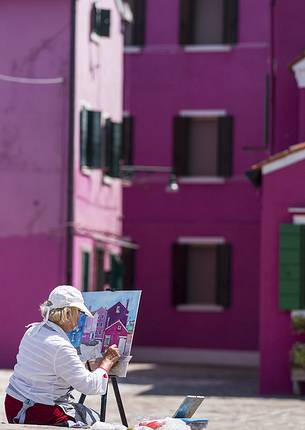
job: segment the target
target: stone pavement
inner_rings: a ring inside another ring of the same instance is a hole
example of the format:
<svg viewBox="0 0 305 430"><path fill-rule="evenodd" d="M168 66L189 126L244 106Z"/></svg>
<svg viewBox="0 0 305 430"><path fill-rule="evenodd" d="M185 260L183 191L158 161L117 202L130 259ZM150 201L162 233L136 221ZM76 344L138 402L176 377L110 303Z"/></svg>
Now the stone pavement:
<svg viewBox="0 0 305 430"><path fill-rule="evenodd" d="M209 421L208 430L290 430L305 430L305 409L304 398L284 397L261 398L257 394L257 373L255 369L226 368L168 365L144 364L132 364L126 380L120 383L120 388L128 420L132 425L144 417L162 417L171 416L186 394L205 395L206 399L195 415L199 417L207 417ZM107 422L119 422L119 417L112 390L110 387L107 414ZM3 370L0 373L0 400L3 405L4 390L9 376L11 372ZM0 430L14 430L14 426L19 430L21 426L5 425L4 408L0 407ZM86 398L86 405L99 409L99 400L95 395ZM29 429L38 427L32 426L25 426Z"/></svg>

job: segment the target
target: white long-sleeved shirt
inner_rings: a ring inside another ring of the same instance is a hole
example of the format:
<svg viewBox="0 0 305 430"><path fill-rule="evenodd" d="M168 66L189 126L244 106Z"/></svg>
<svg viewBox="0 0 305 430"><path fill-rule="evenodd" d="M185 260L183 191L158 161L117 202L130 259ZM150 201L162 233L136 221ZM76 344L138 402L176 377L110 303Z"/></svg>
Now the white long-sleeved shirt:
<svg viewBox="0 0 305 430"><path fill-rule="evenodd" d="M26 398L42 404L50 405L54 405L56 400L64 397L69 391L71 386L78 391L85 394L104 394L107 388L108 378L107 372L100 368L92 372L88 371L84 366L79 357L76 350L71 344L67 335L58 325L49 321L37 331L37 327L33 326L28 329L22 338L17 356L17 363L14 368L14 372L9 381L9 386L6 391L10 395L22 401Z"/></svg>

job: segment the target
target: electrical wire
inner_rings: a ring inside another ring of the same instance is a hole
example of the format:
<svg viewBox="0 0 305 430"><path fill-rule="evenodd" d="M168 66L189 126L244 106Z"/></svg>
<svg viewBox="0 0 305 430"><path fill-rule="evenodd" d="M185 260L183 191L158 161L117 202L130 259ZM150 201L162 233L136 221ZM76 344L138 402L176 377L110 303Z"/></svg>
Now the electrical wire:
<svg viewBox="0 0 305 430"><path fill-rule="evenodd" d="M23 84L38 85L50 85L61 84L65 81L63 77L53 78L31 78L17 77L1 74L0 75L0 80L3 81L17 83Z"/></svg>

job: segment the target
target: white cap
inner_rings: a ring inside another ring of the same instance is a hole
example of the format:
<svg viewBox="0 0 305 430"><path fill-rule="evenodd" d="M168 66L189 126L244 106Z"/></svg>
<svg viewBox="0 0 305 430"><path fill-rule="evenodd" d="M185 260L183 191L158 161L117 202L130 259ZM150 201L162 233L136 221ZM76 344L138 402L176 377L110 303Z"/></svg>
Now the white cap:
<svg viewBox="0 0 305 430"><path fill-rule="evenodd" d="M75 307L86 314L88 316L93 318L93 316L86 306L85 306L83 297L80 291L74 287L69 285L61 285L53 289L49 295L48 301L52 303L48 306L49 310L60 308L69 307Z"/></svg>

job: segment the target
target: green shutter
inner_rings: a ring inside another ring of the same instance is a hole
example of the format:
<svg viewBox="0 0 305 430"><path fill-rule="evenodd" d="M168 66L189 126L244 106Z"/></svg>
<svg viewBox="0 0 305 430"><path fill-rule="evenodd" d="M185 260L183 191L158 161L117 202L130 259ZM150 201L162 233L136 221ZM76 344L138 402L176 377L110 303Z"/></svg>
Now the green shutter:
<svg viewBox="0 0 305 430"><path fill-rule="evenodd" d="M98 248L97 250L96 248L95 261L96 265L95 270L95 275L96 285L95 287L96 291L103 291L105 282L104 260L104 250L100 248Z"/></svg>
<svg viewBox="0 0 305 430"><path fill-rule="evenodd" d="M102 37L110 37L111 12L109 9L105 9L97 8L96 5L93 5L91 15L91 31Z"/></svg>
<svg viewBox="0 0 305 430"><path fill-rule="evenodd" d="M89 284L90 264L90 253L86 251L85 251L83 252L82 253L82 291L86 292L89 291Z"/></svg>
<svg viewBox="0 0 305 430"><path fill-rule="evenodd" d="M279 276L280 292L279 303L280 309L285 310L302 309L305 305L305 289L304 285L305 277L305 225L281 224L280 229Z"/></svg>
<svg viewBox="0 0 305 430"><path fill-rule="evenodd" d="M101 143L102 139L101 126L101 112L97 111L88 111L88 133L87 156L87 166L91 168L95 168L100 169L101 167Z"/></svg>
<svg viewBox="0 0 305 430"><path fill-rule="evenodd" d="M87 158L88 135L88 111L84 108L83 108L80 113L80 166L87 166L88 161Z"/></svg>
<svg viewBox="0 0 305 430"><path fill-rule="evenodd" d="M105 124L109 131L106 130L108 135L107 144L107 159L108 175L114 177L120 177L121 164L122 148L122 123L116 123L109 121Z"/></svg>
<svg viewBox="0 0 305 430"><path fill-rule="evenodd" d="M122 255L122 261L124 270L123 277L123 289L126 290L134 290L135 288L135 276L136 254L136 250L134 249L127 248L123 248Z"/></svg>
<svg viewBox="0 0 305 430"><path fill-rule="evenodd" d="M122 160L125 166L126 165L132 165L133 163L133 146L134 124L134 118L131 116L125 116L123 120L123 129L122 156Z"/></svg>
<svg viewBox="0 0 305 430"><path fill-rule="evenodd" d="M121 259L120 256L116 255L111 255L111 265L110 282L111 290L113 291L122 290L123 288L123 279L124 273L123 264Z"/></svg>

